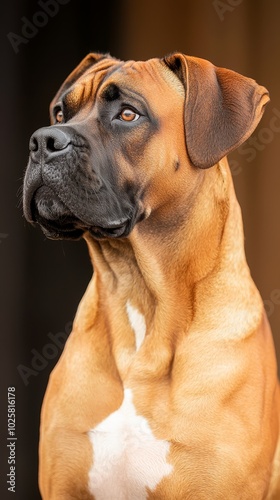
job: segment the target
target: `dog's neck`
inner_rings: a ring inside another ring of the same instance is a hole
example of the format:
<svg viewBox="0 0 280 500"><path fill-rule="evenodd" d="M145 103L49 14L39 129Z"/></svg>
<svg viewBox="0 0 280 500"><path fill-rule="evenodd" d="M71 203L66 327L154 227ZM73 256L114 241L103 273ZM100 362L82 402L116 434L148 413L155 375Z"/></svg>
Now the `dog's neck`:
<svg viewBox="0 0 280 500"><path fill-rule="evenodd" d="M150 365L151 370L161 370L163 375L170 364L174 345L179 337L186 334L196 324L199 329L200 310L204 310L202 317L212 315L213 328L223 321L223 315L227 313L223 306L224 299L237 309L243 304L251 301L253 312L255 300L259 300L257 292L250 276L244 253L243 228L239 205L236 199L231 175L225 158L221 164L206 172L195 200L190 205L185 199L185 206L176 199L177 209L174 220L176 230L169 227L168 231L164 232L164 224L159 224L156 214L136 226L127 240L96 241L88 235L85 236L94 267L95 285L94 294L98 293L98 310L106 311L113 337L120 339L123 333L118 330L118 323L123 326L128 304L135 308L145 319L147 333L155 332L157 339L160 334L163 348L156 364L154 358ZM145 368L147 372L147 356L152 356L156 347L153 343L153 335L150 335L149 342L145 342ZM119 340L119 361L118 366L121 371L124 344ZM259 318L251 318L248 305L245 321L259 321ZM91 300L91 286L83 297L87 302ZM231 286L231 282L239 284L239 290L233 290ZM221 310L211 306L213 299L215 304L221 304ZM192 220L200 220L199 226L190 225ZM123 373L127 370L128 364L123 362ZM193 218L192 210L201 212ZM178 224L182 226L178 232ZM208 191L208 197L203 194ZM232 325L234 335L235 325Z"/></svg>
<svg viewBox="0 0 280 500"><path fill-rule="evenodd" d="M165 220L164 207L137 225L127 239L95 240L89 234L85 235L94 269L98 277L99 288L106 294L113 294L123 300L130 300L144 312L147 301L156 304L164 302L166 308L170 302L173 308L179 301L181 310L182 300L188 304L188 297L181 296L180 283L185 294L188 288L191 294L193 287L213 273L218 264L220 268L224 258L234 257L235 262L244 267L245 263L242 221L231 178L225 159L222 164L208 171L202 176L199 187L191 202L187 199L175 199L173 217L170 221L172 210L169 202L167 209L170 218ZM234 227L230 227L232 216L234 220ZM199 225L192 222L199 221Z"/></svg>

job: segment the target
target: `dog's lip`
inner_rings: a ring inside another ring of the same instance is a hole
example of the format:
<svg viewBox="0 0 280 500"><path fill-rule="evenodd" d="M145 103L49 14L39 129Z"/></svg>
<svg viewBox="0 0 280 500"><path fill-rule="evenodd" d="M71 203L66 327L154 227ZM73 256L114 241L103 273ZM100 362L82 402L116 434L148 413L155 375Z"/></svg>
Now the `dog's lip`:
<svg viewBox="0 0 280 500"><path fill-rule="evenodd" d="M147 215L143 208L139 206L130 217L122 220L123 221L115 221L115 222L102 227L100 226L91 226L88 230L90 234L94 237L98 239L111 238L125 238L129 236L135 225L145 219Z"/></svg>
<svg viewBox="0 0 280 500"><path fill-rule="evenodd" d="M41 227L46 236L51 239L79 239L85 232L89 232L95 239L119 238L128 236L130 232L130 221L128 221L124 224L117 226L104 227L96 226L87 227L87 226L77 219L69 222L66 227L62 225L58 225L56 221L40 220L36 221Z"/></svg>
<svg viewBox="0 0 280 500"><path fill-rule="evenodd" d="M89 228L89 232L95 237L100 238L109 237L116 238L123 237L128 235L130 231L129 229L131 225L129 219L126 220L126 221L121 224L115 224L104 227L96 226L92 226Z"/></svg>
<svg viewBox="0 0 280 500"><path fill-rule="evenodd" d="M117 221L105 227L92 226L89 231L93 236L97 236L99 238L105 237L108 238L124 238L128 237L131 232L137 223L138 223L145 219L148 215L141 204L136 204L134 212L130 216L130 217L125 219L121 221Z"/></svg>

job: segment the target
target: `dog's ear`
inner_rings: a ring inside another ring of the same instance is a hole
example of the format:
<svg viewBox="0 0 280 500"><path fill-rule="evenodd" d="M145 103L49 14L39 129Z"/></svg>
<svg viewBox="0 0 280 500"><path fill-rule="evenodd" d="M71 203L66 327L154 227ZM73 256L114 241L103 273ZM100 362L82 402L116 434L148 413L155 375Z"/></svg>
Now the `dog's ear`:
<svg viewBox="0 0 280 500"><path fill-rule="evenodd" d="M63 83L56 94L52 101L50 105L50 111L54 104L58 101L60 96L77 81L79 77L83 75L86 71L100 61L104 59L112 61L113 60L117 60L108 54L89 53L69 75Z"/></svg>
<svg viewBox="0 0 280 500"><path fill-rule="evenodd" d="M253 80L228 69L216 67L206 60L177 53L164 58L164 62L178 77L184 85L186 94L184 119L187 150L191 161L196 167L205 168L213 166L223 157L236 148L250 136L258 124L263 114L265 105L269 100L269 95L267 89L259 85Z"/></svg>

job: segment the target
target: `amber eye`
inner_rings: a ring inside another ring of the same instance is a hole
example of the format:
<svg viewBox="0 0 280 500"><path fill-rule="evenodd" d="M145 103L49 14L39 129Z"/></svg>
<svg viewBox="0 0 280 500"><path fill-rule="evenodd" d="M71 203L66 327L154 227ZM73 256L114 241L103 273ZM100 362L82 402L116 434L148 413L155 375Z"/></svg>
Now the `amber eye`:
<svg viewBox="0 0 280 500"><path fill-rule="evenodd" d="M64 116L62 110L58 110L55 115L55 119L57 123L62 123L64 119Z"/></svg>
<svg viewBox="0 0 280 500"><path fill-rule="evenodd" d="M139 119L140 115L129 108L126 108L120 113L119 118L123 121L130 122L135 121Z"/></svg>

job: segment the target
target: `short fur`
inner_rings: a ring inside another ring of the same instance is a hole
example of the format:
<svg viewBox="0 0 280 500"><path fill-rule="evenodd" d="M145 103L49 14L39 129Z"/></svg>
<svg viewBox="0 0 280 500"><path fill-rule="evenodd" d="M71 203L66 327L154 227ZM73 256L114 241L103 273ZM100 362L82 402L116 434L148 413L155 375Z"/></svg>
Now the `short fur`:
<svg viewBox="0 0 280 500"><path fill-rule="evenodd" d="M29 222L39 223L46 235L54 239L85 237L95 271L78 309L73 328L60 359L51 375L43 405L40 435L40 489L44 500L105 498L97 491L109 491L110 498L131 500L134 490L143 498L166 500L238 500L280 499L279 392L275 352L271 333L260 295L251 277L245 258L242 221L226 155L248 138L259 122L269 98L267 90L250 79L201 59L178 54L142 62L121 62L107 55L89 54L63 83L51 106L52 125L36 132L31 139L31 152L24 185L24 213ZM118 448L116 456L123 466L116 477L117 462L102 465L101 457L111 456L111 421L118 438L132 430ZM155 475L140 458L145 455L146 440L155 444L155 460L148 459L157 466ZM142 437L138 457L136 444L130 445L134 431L134 421ZM124 110L134 113L132 121L125 121ZM130 475L132 458L136 465Z"/></svg>

